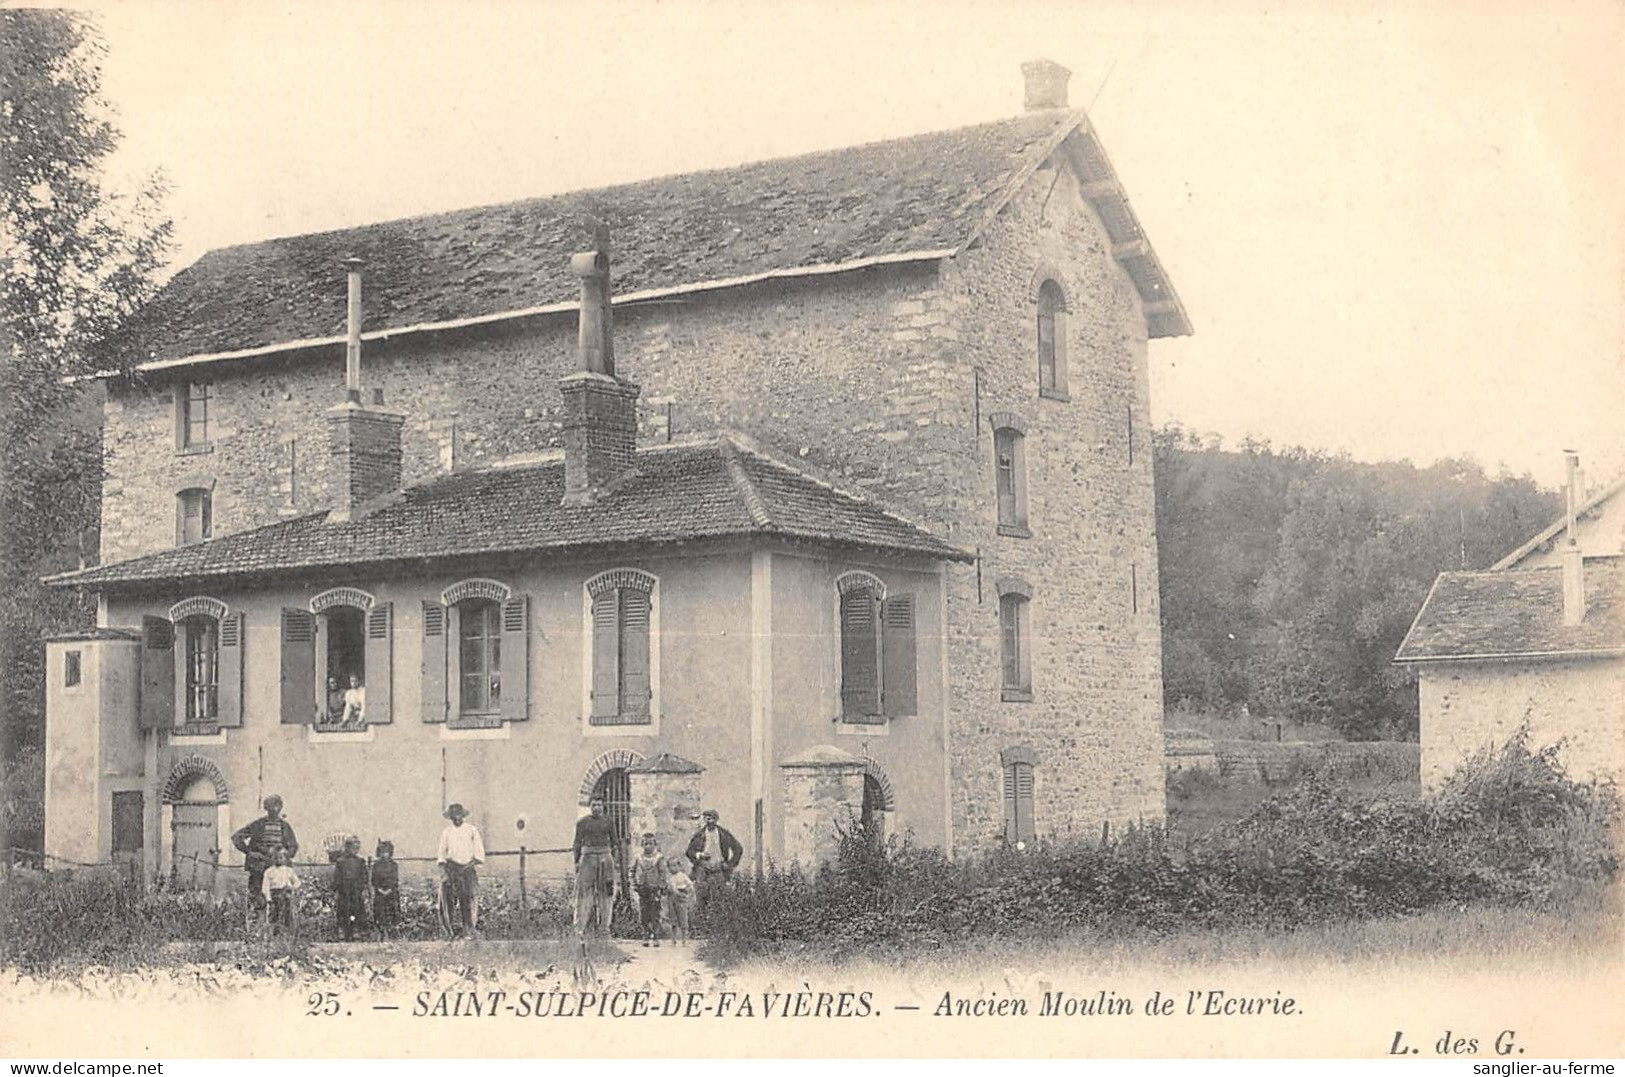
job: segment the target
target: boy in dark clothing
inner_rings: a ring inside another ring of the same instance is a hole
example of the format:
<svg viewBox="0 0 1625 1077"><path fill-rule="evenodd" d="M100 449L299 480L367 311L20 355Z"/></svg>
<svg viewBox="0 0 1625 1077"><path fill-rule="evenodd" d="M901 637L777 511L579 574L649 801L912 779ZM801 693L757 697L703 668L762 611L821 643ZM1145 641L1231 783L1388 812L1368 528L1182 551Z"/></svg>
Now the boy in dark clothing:
<svg viewBox="0 0 1625 1077"><path fill-rule="evenodd" d="M274 863L277 850L285 851L290 862L297 853L298 842L290 823L282 817L283 799L274 793L263 800L266 815L235 832L231 839L235 848L244 855L251 909L257 913L265 912L267 900L263 890L263 881L266 870Z"/></svg>
<svg viewBox="0 0 1625 1077"><path fill-rule="evenodd" d="M380 937L391 937L399 925L401 917L399 886L399 866L393 859L393 846L391 842L380 840L377 845L371 872L371 882L373 893L372 923Z"/></svg>
<svg viewBox="0 0 1625 1077"><path fill-rule="evenodd" d="M342 852L335 861L333 884L338 925L345 941L353 941L365 922L365 893L368 883L367 866L359 856L359 839L349 837L344 843Z"/></svg>

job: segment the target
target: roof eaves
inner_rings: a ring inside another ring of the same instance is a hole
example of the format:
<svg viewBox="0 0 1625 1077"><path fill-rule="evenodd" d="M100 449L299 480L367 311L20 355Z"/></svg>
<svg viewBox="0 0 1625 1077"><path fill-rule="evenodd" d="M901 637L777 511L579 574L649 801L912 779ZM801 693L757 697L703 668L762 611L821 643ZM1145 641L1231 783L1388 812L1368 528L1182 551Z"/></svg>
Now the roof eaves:
<svg viewBox="0 0 1625 1077"><path fill-rule="evenodd" d="M1491 571L1507 570L1513 567L1560 533L1566 525L1567 517L1566 511L1534 537L1491 566ZM1587 516L1596 510L1600 505L1625 489L1625 475L1621 475L1576 509L1576 519Z"/></svg>
<svg viewBox="0 0 1625 1077"><path fill-rule="evenodd" d="M1597 648L1571 648L1540 651L1429 654L1395 658L1394 662L1411 664L1502 660L1555 660L1575 658L1604 658L1625 656L1625 646Z"/></svg>
<svg viewBox="0 0 1625 1077"><path fill-rule="evenodd" d="M833 275L879 266L934 261L953 256L955 248L928 248L832 262L782 268L734 277L713 279L623 293L611 297L614 306L747 286L772 280ZM579 301L563 301L482 315L362 332L363 342L379 342L412 335L460 330L527 318L578 311ZM286 352L343 345L344 335L330 335L145 362L132 368L139 373L159 372L167 369L264 356ZM120 375L115 371L101 371L74 379L83 381L102 380Z"/></svg>

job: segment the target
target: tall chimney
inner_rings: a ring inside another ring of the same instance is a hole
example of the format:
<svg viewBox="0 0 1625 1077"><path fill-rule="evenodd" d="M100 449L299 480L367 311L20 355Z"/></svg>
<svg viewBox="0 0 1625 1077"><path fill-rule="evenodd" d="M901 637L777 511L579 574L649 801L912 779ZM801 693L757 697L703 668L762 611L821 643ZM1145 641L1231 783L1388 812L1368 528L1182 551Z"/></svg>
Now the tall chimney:
<svg viewBox="0 0 1625 1077"><path fill-rule="evenodd" d="M580 281L580 304L577 370L559 380L563 405L563 436L565 452L565 486L562 504L576 507L595 504L617 480L632 470L636 447L636 405L640 390L637 385L617 379L614 370L609 237L605 225L595 227L595 250L574 254L569 265Z"/></svg>
<svg viewBox="0 0 1625 1077"><path fill-rule="evenodd" d="M362 404L361 353L361 259L352 257L342 260L347 276L346 386L345 400L327 411L333 470L330 522L345 522L365 513L368 505L399 491L402 484L402 451L401 434L404 416Z"/></svg>
<svg viewBox="0 0 1625 1077"><path fill-rule="evenodd" d="M1028 111L1068 108L1068 81L1071 74L1070 70L1059 64L1046 59L1040 59L1021 64L1025 83L1024 108Z"/></svg>
<svg viewBox="0 0 1625 1077"><path fill-rule="evenodd" d="M1567 477L1565 489L1566 512L1565 542L1560 556L1563 600L1563 625L1576 626L1583 622L1585 613L1585 598L1582 550L1578 542L1576 518L1580 502L1580 473L1578 453L1565 450Z"/></svg>

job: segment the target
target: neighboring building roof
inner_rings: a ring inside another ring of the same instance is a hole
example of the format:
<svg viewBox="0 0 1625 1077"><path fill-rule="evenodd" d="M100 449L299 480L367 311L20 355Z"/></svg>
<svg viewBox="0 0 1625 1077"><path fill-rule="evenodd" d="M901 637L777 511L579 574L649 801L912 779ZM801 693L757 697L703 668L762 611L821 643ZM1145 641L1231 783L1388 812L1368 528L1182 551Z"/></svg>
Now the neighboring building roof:
<svg viewBox="0 0 1625 1077"><path fill-rule="evenodd" d="M1064 145L1110 235L1115 254L1145 299L1151 336L1187 335L1191 327L1083 111L1051 110L965 128L784 159L213 250L177 274L136 318L122 348L152 357L136 369L145 370L343 342L347 294L340 258L353 255L366 259L365 340L576 309L578 282L567 271L569 255L590 242L589 215L610 226L617 303L783 277L842 271L867 265L943 258L965 248L1042 163Z"/></svg>
<svg viewBox="0 0 1625 1077"><path fill-rule="evenodd" d="M594 506L563 507L563 460L453 474L405 490L398 498L351 522L329 522L325 511L121 562L48 577L47 584L109 590L138 588L178 580L266 578L309 570L343 568L358 572L402 562L417 564L487 555L633 544L672 544L711 538L765 536L840 546L897 551L939 559L969 561L974 557L867 500L839 490L723 435L701 443L644 449L637 454L635 470Z"/></svg>
<svg viewBox="0 0 1625 1077"><path fill-rule="evenodd" d="M1566 528L1567 512L1561 514L1542 531L1492 566L1492 570L1503 570L1512 568L1533 554L1547 547ZM1579 506L1576 511L1576 521L1583 520L1593 515L1614 497L1625 491L1625 474L1612 483L1602 488Z"/></svg>
<svg viewBox="0 0 1625 1077"><path fill-rule="evenodd" d="M1396 662L1420 662L1485 658L1520 658L1533 659L1625 655L1625 557L1586 558L1583 566L1587 606L1581 625L1564 626L1561 567L1508 571L1448 572L1439 576L1396 656Z"/></svg>

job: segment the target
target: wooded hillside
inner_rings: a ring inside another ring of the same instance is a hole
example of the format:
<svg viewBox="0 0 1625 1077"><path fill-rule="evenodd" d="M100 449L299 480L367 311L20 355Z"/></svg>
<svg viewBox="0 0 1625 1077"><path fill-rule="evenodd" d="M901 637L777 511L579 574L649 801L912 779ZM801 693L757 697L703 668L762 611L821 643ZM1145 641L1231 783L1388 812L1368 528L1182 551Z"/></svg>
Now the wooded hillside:
<svg viewBox="0 0 1625 1077"><path fill-rule="evenodd" d="M1167 704L1224 712L1247 706L1251 714L1326 724L1352 739L1414 736L1417 719L1414 679L1389 663L1432 583L1440 571L1487 567L1545 525L1561 510L1560 494L1539 488L1529 476L1488 475L1472 460L1447 460L1422 469L1407 463L1366 464L1328 454L1249 441L1227 450L1217 439L1170 426L1157 432L1155 464L1164 655L1164 691Z"/></svg>

